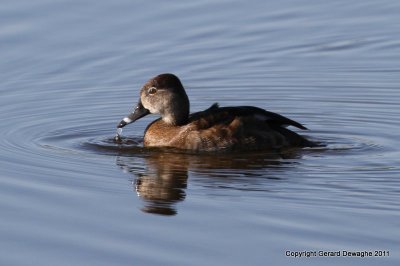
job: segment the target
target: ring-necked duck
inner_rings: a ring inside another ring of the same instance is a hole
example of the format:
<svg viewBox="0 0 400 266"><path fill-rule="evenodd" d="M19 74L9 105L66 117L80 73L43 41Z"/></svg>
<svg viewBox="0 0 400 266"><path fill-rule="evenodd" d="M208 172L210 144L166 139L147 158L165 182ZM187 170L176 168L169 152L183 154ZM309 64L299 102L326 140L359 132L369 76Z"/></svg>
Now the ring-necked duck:
<svg viewBox="0 0 400 266"><path fill-rule="evenodd" d="M144 146L171 147L195 151L254 150L274 150L289 147L297 147L314 146L314 144L296 133L286 128L286 126L294 126L301 129L307 129L302 124L278 114L256 107L249 106L227 107L219 107L217 103L203 111L189 114L189 100L180 80L174 74L161 74L151 79L145 83L140 92L140 99L134 111L122 120L117 127L121 128L149 114L160 114L161 118L154 121L147 126L144 136Z"/></svg>

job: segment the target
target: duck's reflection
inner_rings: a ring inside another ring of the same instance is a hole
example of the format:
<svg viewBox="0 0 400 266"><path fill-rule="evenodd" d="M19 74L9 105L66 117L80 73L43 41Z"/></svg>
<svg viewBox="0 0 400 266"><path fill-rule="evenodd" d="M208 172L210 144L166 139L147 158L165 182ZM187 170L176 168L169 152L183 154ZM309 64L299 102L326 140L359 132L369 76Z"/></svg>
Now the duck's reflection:
<svg viewBox="0 0 400 266"><path fill-rule="evenodd" d="M119 156L116 163L124 170L136 176L133 182L135 190L140 198L144 200L145 205L141 210L145 212L164 215L175 215L177 212L175 206L176 203L183 200L186 195L185 190L187 186L188 172L188 161L186 157L175 153L157 152L151 152L143 155L143 157L127 157ZM140 165L141 160L145 160L145 165Z"/></svg>
<svg viewBox="0 0 400 266"><path fill-rule="evenodd" d="M141 211L151 213L165 215L177 215L176 204L185 199L189 170L205 176L209 179L214 179L220 177L228 178L230 173L236 172L242 176L252 176L248 179L257 175L273 179L280 179L276 176L268 176L268 171L262 171L269 167L276 167L289 162L282 163L282 158L294 158L298 157L298 153L273 154L261 154L231 155L226 154L208 155L197 155L180 153L168 151L152 151L140 156L131 157L121 156L117 157L117 164L125 171L134 175L134 188L140 198L144 200L144 206ZM144 159L144 165L141 164Z"/></svg>
<svg viewBox="0 0 400 266"><path fill-rule="evenodd" d="M139 196L146 202L145 206L142 210L146 212L167 215L172 215L176 214L175 203L183 200L186 195L185 190L187 186L188 172L188 163L187 158L176 154L162 153L155 153L145 158L146 168L146 174L139 174L135 184L135 189Z"/></svg>

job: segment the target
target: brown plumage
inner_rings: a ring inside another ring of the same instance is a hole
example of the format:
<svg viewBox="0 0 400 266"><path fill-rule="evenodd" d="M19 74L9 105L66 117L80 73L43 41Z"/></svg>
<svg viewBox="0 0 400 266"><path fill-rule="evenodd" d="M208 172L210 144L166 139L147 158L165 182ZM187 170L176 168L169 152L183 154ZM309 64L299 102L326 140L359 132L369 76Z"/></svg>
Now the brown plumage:
<svg viewBox="0 0 400 266"><path fill-rule="evenodd" d="M260 108L250 106L228 107L219 107L217 103L204 111L189 115L189 101L185 91L179 79L174 74L161 74L149 80L141 90L139 102L134 112L129 115L119 123L118 127L122 127L150 113L159 113L162 117L152 122L145 130L144 146L171 147L195 151L220 151L243 150L275 150L288 147L295 147L314 146L314 144L296 133L286 128L286 126L293 126L303 129L307 129L299 123L278 114L270 112Z"/></svg>

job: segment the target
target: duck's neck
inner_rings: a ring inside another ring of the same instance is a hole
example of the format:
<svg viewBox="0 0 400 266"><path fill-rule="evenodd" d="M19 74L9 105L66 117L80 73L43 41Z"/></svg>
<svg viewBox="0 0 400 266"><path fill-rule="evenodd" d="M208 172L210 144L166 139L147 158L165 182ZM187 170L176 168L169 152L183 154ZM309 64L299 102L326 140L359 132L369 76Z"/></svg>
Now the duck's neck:
<svg viewBox="0 0 400 266"><path fill-rule="evenodd" d="M178 126L186 124L188 121L188 116L177 116L173 114L170 114L162 116L162 120L166 123L170 125Z"/></svg>
<svg viewBox="0 0 400 266"><path fill-rule="evenodd" d="M184 101L179 104L174 105L163 113L161 115L164 122L171 125L178 126L183 125L188 123L189 113L189 104L188 100Z"/></svg>

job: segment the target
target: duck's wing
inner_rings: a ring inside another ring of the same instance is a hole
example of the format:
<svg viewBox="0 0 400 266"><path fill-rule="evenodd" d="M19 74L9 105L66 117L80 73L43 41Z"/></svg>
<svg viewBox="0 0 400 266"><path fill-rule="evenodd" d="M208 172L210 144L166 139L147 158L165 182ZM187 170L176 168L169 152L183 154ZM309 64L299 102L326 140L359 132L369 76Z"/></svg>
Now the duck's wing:
<svg viewBox="0 0 400 266"><path fill-rule="evenodd" d="M195 120L199 119L203 117L212 117L217 120L224 119L230 120L235 117L253 117L258 120L263 121L271 125L283 127L289 126L293 126L303 130L307 130L307 128L301 124L297 122L279 114L268 111L261 108L250 106L226 107L219 107L218 103L214 103L213 105L204 111L195 113L190 116L190 120Z"/></svg>
<svg viewBox="0 0 400 266"><path fill-rule="evenodd" d="M287 126L292 126L296 127L300 129L307 130L307 128L301 124L297 122L279 114L265 110L261 108L250 106L241 106L237 107L225 107L219 108L233 114L237 116L252 116L259 120L261 120L274 125L286 127Z"/></svg>

